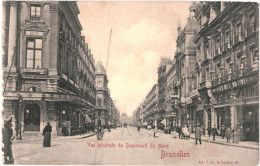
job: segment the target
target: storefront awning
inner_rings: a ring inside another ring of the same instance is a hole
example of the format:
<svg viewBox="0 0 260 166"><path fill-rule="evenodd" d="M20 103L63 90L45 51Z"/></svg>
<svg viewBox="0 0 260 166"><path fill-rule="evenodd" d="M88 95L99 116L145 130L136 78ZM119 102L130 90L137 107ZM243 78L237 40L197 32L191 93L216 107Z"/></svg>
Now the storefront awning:
<svg viewBox="0 0 260 166"><path fill-rule="evenodd" d="M85 123L91 123L93 121L89 118L88 114L85 114Z"/></svg>
<svg viewBox="0 0 260 166"><path fill-rule="evenodd" d="M160 122L160 123L164 124L166 127L166 120L165 119Z"/></svg>

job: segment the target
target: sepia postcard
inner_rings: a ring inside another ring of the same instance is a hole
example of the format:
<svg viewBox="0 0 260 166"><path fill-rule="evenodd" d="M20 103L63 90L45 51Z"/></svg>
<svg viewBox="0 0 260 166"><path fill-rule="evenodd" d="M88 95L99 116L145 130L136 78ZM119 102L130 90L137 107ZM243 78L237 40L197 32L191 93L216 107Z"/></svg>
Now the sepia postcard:
<svg viewBox="0 0 260 166"><path fill-rule="evenodd" d="M2 164L27 165L152 165L213 166L217 165L254 166L259 164L259 3L255 1L248 2L222 1L38 1L2 1L1 9L2 13L2 56L1 60L2 66L1 78L2 88L2 122L1 138L2 142Z"/></svg>

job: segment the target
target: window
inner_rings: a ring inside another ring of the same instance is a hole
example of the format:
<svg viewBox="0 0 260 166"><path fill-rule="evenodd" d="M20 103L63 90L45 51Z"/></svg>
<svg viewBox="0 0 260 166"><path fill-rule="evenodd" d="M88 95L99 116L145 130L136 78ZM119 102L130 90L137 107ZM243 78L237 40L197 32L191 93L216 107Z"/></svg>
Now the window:
<svg viewBox="0 0 260 166"><path fill-rule="evenodd" d="M26 52L27 58L26 63L26 67L31 68L41 68L42 51L42 39L33 38L29 38L28 40L27 38L27 54Z"/></svg>
<svg viewBox="0 0 260 166"><path fill-rule="evenodd" d="M255 55L254 48L251 48L250 51L251 64L253 64L255 59Z"/></svg>
<svg viewBox="0 0 260 166"><path fill-rule="evenodd" d="M39 5L31 5L30 10L30 19L33 20L39 21L40 19L40 12L41 6Z"/></svg>
<svg viewBox="0 0 260 166"><path fill-rule="evenodd" d="M101 88L102 86L102 81L98 81L97 83L97 87Z"/></svg>

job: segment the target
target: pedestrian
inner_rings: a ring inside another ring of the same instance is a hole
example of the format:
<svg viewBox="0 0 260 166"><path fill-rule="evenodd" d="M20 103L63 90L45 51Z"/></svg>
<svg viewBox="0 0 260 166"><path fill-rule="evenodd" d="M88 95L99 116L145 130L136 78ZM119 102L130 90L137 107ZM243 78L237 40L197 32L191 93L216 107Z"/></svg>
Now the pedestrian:
<svg viewBox="0 0 260 166"><path fill-rule="evenodd" d="M211 128L209 127L207 128L208 132L208 135L210 138L211 134Z"/></svg>
<svg viewBox="0 0 260 166"><path fill-rule="evenodd" d="M80 134L81 136L83 133L83 127L81 126L79 126Z"/></svg>
<svg viewBox="0 0 260 166"><path fill-rule="evenodd" d="M225 136L225 127L226 126L222 125L220 131L220 133L222 137L223 140Z"/></svg>
<svg viewBox="0 0 260 166"><path fill-rule="evenodd" d="M230 143L231 135L231 129L229 128L228 127L225 134L227 141L227 143Z"/></svg>
<svg viewBox="0 0 260 166"><path fill-rule="evenodd" d="M181 139L181 128L179 127L177 127L177 131L179 135L179 139Z"/></svg>
<svg viewBox="0 0 260 166"><path fill-rule="evenodd" d="M210 136L209 138L208 130L205 130L205 136L207 141L210 142Z"/></svg>
<svg viewBox="0 0 260 166"><path fill-rule="evenodd" d="M202 130L199 125L198 127L197 125L196 131L195 129L195 134L196 144L197 146L197 142L199 139L200 144L202 144L201 140L201 136L202 132L201 134Z"/></svg>
<svg viewBox="0 0 260 166"><path fill-rule="evenodd" d="M214 127L213 126L212 131L213 141L215 141L215 137L217 133L217 130L215 124Z"/></svg>
<svg viewBox="0 0 260 166"><path fill-rule="evenodd" d="M64 136L68 136L68 130L66 126L64 125L63 129L62 127L62 132Z"/></svg>
<svg viewBox="0 0 260 166"><path fill-rule="evenodd" d="M7 121L4 121L4 128L2 130L2 137L3 147L2 149L4 153L4 164L14 164L14 162L12 150L12 141L14 140L12 127L11 120L11 119Z"/></svg>
<svg viewBox="0 0 260 166"><path fill-rule="evenodd" d="M206 130L204 126L203 129L203 134L205 138L205 130Z"/></svg>
<svg viewBox="0 0 260 166"><path fill-rule="evenodd" d="M50 147L51 145L51 139L52 125L51 127L50 122L47 122L47 124L43 130L43 137L44 135L43 146L46 147Z"/></svg>

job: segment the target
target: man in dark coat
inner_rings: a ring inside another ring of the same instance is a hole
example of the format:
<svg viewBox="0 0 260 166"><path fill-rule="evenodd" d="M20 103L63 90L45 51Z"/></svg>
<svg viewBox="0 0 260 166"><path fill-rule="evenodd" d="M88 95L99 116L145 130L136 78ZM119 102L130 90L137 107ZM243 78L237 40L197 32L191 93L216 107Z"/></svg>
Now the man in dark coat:
<svg viewBox="0 0 260 166"><path fill-rule="evenodd" d="M222 125L220 131L220 133L222 137L223 140L225 136L225 134L226 130L225 132L225 127L226 126Z"/></svg>
<svg viewBox="0 0 260 166"><path fill-rule="evenodd" d="M197 146L197 140L199 140L200 144L202 144L201 140L201 136L202 132L201 134L202 130L198 125L195 131L195 135L196 143Z"/></svg>
<svg viewBox="0 0 260 166"><path fill-rule="evenodd" d="M50 122L47 122L47 124L43 130L43 137L44 135L43 146L46 147L50 147L51 145L51 139L52 125L51 127Z"/></svg>
<svg viewBox="0 0 260 166"><path fill-rule="evenodd" d="M214 127L213 126L212 131L213 141L215 141L215 137L217 133L217 130L215 124Z"/></svg>
<svg viewBox="0 0 260 166"><path fill-rule="evenodd" d="M12 150L12 144L13 138L12 140L13 135L12 124L11 125L11 120L7 120L9 121L4 121L4 128L2 130L2 139L3 145L2 150L4 153L4 164L14 164L14 162Z"/></svg>
<svg viewBox="0 0 260 166"><path fill-rule="evenodd" d="M209 127L207 128L209 137L211 136L211 128Z"/></svg>
<svg viewBox="0 0 260 166"><path fill-rule="evenodd" d="M64 136L68 136L68 130L66 126L65 125L62 129L62 132Z"/></svg>
<svg viewBox="0 0 260 166"><path fill-rule="evenodd" d="M179 140L181 137L181 128L179 127L178 126L176 130L179 134Z"/></svg>

